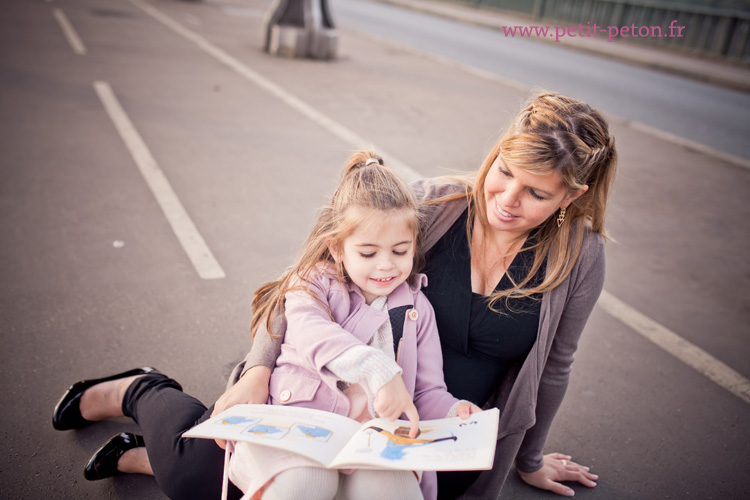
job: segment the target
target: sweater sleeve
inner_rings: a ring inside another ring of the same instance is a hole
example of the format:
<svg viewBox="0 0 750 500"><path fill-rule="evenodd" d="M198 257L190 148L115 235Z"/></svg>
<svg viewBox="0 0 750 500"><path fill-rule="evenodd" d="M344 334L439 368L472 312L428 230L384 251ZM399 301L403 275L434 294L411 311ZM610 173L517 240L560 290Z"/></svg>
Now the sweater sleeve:
<svg viewBox="0 0 750 500"><path fill-rule="evenodd" d="M377 392L381 388L398 374L403 371L393 359L389 359L387 355L373 347L361 345L349 349L329 362L326 366L337 378L349 383L358 383L364 387L368 395L368 399L373 399Z"/></svg>
<svg viewBox="0 0 750 500"><path fill-rule="evenodd" d="M241 368L237 378L245 374L246 371L255 366L264 366L273 370L276 365L276 360L281 352L281 346L284 342L284 336L286 332L286 319L283 314L277 314L271 322L271 332L267 331L265 322L258 326L258 330L253 338L253 343L244 361L239 365Z"/></svg>
<svg viewBox="0 0 750 500"><path fill-rule="evenodd" d="M267 331L265 325L260 326L253 340L250 352L246 355L243 373L254 366L261 365L273 369L280 352L286 329L286 322L282 314L273 320L273 327L283 322L283 328L279 327L279 333L274 337Z"/></svg>
<svg viewBox="0 0 750 500"><path fill-rule="evenodd" d="M580 276L575 287L570 291L554 336L550 352L541 377L536 406L536 423L526 433L516 458L516 467L523 472L534 472L542 468L543 462L543 448L553 420L561 404L566 392L575 352L582 332L603 288L605 272L605 258L602 238L597 236L592 238L587 262L582 261L578 272Z"/></svg>
<svg viewBox="0 0 750 500"><path fill-rule="evenodd" d="M470 189L470 184L459 180L426 178L413 182L410 185L419 204L421 227L424 237L421 250L425 254L454 223L467 207L467 200ZM451 201L439 201L447 198Z"/></svg>

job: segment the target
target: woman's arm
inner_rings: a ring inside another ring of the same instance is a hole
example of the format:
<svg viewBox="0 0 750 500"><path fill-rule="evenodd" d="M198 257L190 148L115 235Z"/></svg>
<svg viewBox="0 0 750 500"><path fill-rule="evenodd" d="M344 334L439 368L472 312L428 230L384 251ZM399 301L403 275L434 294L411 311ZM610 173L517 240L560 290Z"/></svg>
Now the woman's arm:
<svg viewBox="0 0 750 500"><path fill-rule="evenodd" d="M594 486L593 477L584 467L571 462L568 456L554 453L543 458L542 451L552 422L563 400L567 387L574 356L580 336L602 290L604 281L605 263L603 243L599 236L591 238L588 251L580 257L581 261L577 274L578 278L572 288L559 321L538 390L535 425L527 431L516 459L516 465L522 478L529 484L565 495L573 491L557 481L578 481L587 486Z"/></svg>
<svg viewBox="0 0 750 500"><path fill-rule="evenodd" d="M243 373L251 368L255 366L264 366L272 370L280 353L287 327L286 320L283 313L279 313L272 321L271 326L272 333L267 331L265 322L260 324L254 337L251 349L245 359Z"/></svg>
<svg viewBox="0 0 750 500"><path fill-rule="evenodd" d="M264 324L260 325L252 344L251 350L243 361L234 369L225 393L215 402L212 417L231 407L238 404L265 404L268 399L269 383L272 370L278 358L286 329L286 321L283 314L279 314L272 322L272 331L276 337L271 337ZM220 446L224 449L224 442L217 440Z"/></svg>
<svg viewBox="0 0 750 500"><path fill-rule="evenodd" d="M268 397L268 391L271 369L260 365L251 368L243 373L239 380L226 391L215 403L211 416L214 416L237 404L266 404ZM217 439L216 442L223 450L226 446L226 441Z"/></svg>

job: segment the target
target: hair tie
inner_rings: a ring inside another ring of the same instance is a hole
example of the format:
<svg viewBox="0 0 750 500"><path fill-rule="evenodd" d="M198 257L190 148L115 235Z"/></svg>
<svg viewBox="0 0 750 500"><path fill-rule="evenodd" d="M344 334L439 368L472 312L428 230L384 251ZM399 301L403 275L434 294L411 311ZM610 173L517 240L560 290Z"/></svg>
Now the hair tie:
<svg viewBox="0 0 750 500"><path fill-rule="evenodd" d="M372 164L380 164L379 160L376 158L370 158L365 162L365 166L368 166Z"/></svg>

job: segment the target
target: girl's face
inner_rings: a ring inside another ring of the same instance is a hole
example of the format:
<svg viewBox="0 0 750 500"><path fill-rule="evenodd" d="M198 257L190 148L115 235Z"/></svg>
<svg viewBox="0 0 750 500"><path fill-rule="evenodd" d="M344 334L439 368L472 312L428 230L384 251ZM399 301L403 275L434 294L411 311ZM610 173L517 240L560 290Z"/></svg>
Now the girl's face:
<svg viewBox="0 0 750 500"><path fill-rule="evenodd" d="M564 186L561 175L557 170L546 174L534 174L507 164L499 154L486 176L484 190L489 226L498 231L506 231L517 237L526 234L540 225L562 207L566 207L574 200L586 192L588 186L571 195Z"/></svg>
<svg viewBox="0 0 750 500"><path fill-rule="evenodd" d="M415 234L408 221L408 212L388 212L374 211L351 235L344 240L342 252L336 252L334 247L330 252L341 260L351 281L360 288L368 305L378 297L388 295L409 277L412 271L415 248Z"/></svg>

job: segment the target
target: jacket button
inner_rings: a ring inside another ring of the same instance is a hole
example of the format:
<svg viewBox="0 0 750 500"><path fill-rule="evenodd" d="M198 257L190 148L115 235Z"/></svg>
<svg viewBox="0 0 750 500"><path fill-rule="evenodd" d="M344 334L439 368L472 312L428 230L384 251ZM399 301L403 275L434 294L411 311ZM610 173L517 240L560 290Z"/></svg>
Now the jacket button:
<svg viewBox="0 0 750 500"><path fill-rule="evenodd" d="M409 319L413 320L411 321L416 321L418 318L418 311L415 309L411 309L408 314Z"/></svg>
<svg viewBox="0 0 750 500"><path fill-rule="evenodd" d="M291 398L291 391L287 390L283 390L280 395L280 399L282 402L286 402L290 400Z"/></svg>

